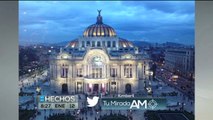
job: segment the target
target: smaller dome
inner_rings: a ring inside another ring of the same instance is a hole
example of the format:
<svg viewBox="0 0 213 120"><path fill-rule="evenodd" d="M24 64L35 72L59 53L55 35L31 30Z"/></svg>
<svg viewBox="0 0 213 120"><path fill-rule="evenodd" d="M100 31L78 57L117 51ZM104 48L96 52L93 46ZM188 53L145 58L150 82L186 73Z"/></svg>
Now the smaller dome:
<svg viewBox="0 0 213 120"><path fill-rule="evenodd" d="M129 47L134 47L134 45L129 41L122 38L119 38L119 43L120 47L126 48Z"/></svg>
<svg viewBox="0 0 213 120"><path fill-rule="evenodd" d="M91 25L88 27L86 29L83 34L84 37L115 37L116 35L115 31L111 26L107 25L102 22L102 16L100 14L101 10L98 10L99 15L98 13L98 15L96 24Z"/></svg>
<svg viewBox="0 0 213 120"><path fill-rule="evenodd" d="M68 47L74 48L78 47L78 40L76 39L74 40L73 40L66 45L66 49Z"/></svg>

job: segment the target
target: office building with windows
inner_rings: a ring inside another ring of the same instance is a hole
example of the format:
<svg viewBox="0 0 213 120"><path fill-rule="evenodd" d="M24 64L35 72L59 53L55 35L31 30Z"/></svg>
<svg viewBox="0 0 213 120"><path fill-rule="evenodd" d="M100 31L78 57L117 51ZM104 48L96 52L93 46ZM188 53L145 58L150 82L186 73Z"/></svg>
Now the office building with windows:
<svg viewBox="0 0 213 120"><path fill-rule="evenodd" d="M167 50L166 48L165 55L165 68L171 71L186 77L190 77L189 78L194 76L195 65L194 56L195 58L194 53L194 48L168 48Z"/></svg>

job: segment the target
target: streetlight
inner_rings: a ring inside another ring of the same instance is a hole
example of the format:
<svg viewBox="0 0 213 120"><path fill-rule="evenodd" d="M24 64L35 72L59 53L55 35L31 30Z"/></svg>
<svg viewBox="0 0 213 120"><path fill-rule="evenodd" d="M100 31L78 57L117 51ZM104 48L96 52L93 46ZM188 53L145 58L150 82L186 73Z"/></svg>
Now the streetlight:
<svg viewBox="0 0 213 120"><path fill-rule="evenodd" d="M150 94L152 93L152 88L151 87L147 87L146 89L149 95Z"/></svg>
<svg viewBox="0 0 213 120"><path fill-rule="evenodd" d="M37 86L36 91L39 95L41 91L41 89L42 88L38 87Z"/></svg>
<svg viewBox="0 0 213 120"><path fill-rule="evenodd" d="M149 71L149 79L150 81L150 77L154 76L153 75L153 71ZM152 77L152 79L153 79L153 78Z"/></svg>
<svg viewBox="0 0 213 120"><path fill-rule="evenodd" d="M114 95L116 92L115 88L116 88L115 75L114 73L112 76L114 78L112 83L113 91Z"/></svg>
<svg viewBox="0 0 213 120"><path fill-rule="evenodd" d="M177 84L177 79L179 78L178 75L173 75L172 77L172 81L176 84Z"/></svg>
<svg viewBox="0 0 213 120"><path fill-rule="evenodd" d="M184 111L184 106L187 105L183 102L178 104L181 105L181 110Z"/></svg>
<svg viewBox="0 0 213 120"><path fill-rule="evenodd" d="M151 82L151 76L153 76L153 71L149 70L146 70L145 73L147 77L147 82L145 83L145 87L147 91L148 94L152 94L152 89L151 85L152 87ZM148 81L148 86L147 84Z"/></svg>
<svg viewBox="0 0 213 120"><path fill-rule="evenodd" d="M145 73L146 77L147 75L146 80L149 75L149 70L146 70Z"/></svg>

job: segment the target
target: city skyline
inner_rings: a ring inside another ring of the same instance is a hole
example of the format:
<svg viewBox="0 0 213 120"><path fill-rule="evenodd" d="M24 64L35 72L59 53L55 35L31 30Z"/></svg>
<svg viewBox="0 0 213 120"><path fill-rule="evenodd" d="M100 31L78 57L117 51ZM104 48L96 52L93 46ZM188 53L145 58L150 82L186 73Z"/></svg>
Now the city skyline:
<svg viewBox="0 0 213 120"><path fill-rule="evenodd" d="M131 41L144 41L154 43L158 43L173 42L190 45L194 45L194 2L161 2L157 3L140 1L142 2L123 2L119 1L103 2L98 1L94 2L72 2L68 1L64 2L47 2L21 1L19 8L19 42L48 43L57 43L65 41L70 41L78 37L83 35L84 30L90 25L96 22L97 13L97 9L102 9L103 22L113 27L115 31L119 37L125 38ZM91 5L96 6L91 8Z"/></svg>

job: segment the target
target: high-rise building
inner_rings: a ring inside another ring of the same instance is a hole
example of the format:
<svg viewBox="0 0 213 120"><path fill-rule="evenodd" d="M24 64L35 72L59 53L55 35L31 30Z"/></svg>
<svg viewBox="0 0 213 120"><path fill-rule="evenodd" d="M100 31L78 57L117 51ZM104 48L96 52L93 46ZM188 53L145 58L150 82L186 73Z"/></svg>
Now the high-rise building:
<svg viewBox="0 0 213 120"><path fill-rule="evenodd" d="M194 75L194 68L195 64L194 59L194 49L192 48L168 48L167 50L166 48L165 55L165 68L166 68L173 72L176 72L184 76L189 77Z"/></svg>

